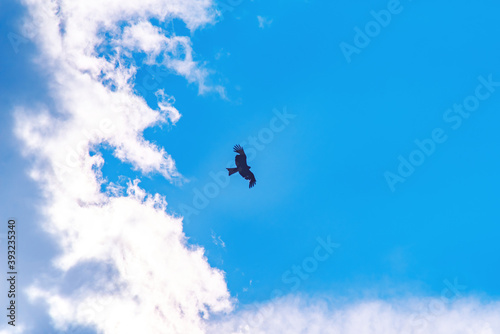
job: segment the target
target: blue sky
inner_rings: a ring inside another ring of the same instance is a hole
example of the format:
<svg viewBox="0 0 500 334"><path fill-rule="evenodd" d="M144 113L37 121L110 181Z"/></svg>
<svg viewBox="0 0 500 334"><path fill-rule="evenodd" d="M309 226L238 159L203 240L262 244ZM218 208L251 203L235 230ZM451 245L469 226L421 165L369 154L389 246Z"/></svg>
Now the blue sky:
<svg viewBox="0 0 500 334"><path fill-rule="evenodd" d="M103 157L103 191L110 182L125 184L127 179L140 178L139 186L149 193L165 196L168 215L185 216L182 228L191 245L203 246L208 264L225 272L224 280L231 297L237 298L236 310L273 299L272 290L279 289L290 295L325 296L353 301L374 298L383 302L410 296L439 298L450 281L464 286L460 294L493 303L499 296L497 260L500 253L498 197L500 160L498 151L500 92L497 4L493 1L442 3L402 0L386 26L373 33L367 46L346 58L340 43L355 46L356 31L375 20L373 14L397 5L393 0L366 3L305 1L245 1L195 29L189 30L185 19L177 18L173 21L148 19L167 36L188 36L196 65L207 70L204 82L208 87L224 87L225 97L213 90L200 95L200 83L161 65L145 63L144 51L131 50L137 73L130 84L154 111L158 109L155 93L160 89L175 99L175 108L183 115L179 120L137 130L139 134L170 154L184 179L169 181L158 171L144 172L140 163L119 160L110 146L102 145L93 150ZM27 140L15 136L15 108L38 109L41 104L56 114L65 108L53 91L52 70L39 65L43 37L28 38L15 49L9 39L13 33L22 36L20 25L26 12L22 5L11 1L1 4L1 61L0 96L1 101L2 211L5 219L13 215L27 224L19 228L21 263L25 264L21 289L62 274L50 265L62 247L43 230L44 189L27 175L30 166L35 166L36 154L20 155ZM247 152L256 146L247 142L250 136L263 138L271 132L273 138L262 144L250 164L258 182L251 190L245 180L235 174L226 186L216 186L217 193L204 208L196 208L193 200L213 182L212 174L225 173L226 164L234 158L233 145L242 144ZM407 160L419 148L415 141L427 141L436 130L446 137L404 181L391 186L386 179L387 172L397 174L401 157ZM314 254L319 238L329 238L340 246L295 288L282 275ZM455 104L478 103L457 128L450 119ZM41 303L30 303L38 323L64 332L44 311ZM20 321L31 327L26 313L19 313ZM276 118L276 113L292 115L285 122ZM78 290L78 286L70 284L60 291ZM271 124L284 125L279 132L271 130ZM259 17L267 23L259 27ZM187 215L187 207L197 211ZM109 49L97 55L106 57Z"/></svg>

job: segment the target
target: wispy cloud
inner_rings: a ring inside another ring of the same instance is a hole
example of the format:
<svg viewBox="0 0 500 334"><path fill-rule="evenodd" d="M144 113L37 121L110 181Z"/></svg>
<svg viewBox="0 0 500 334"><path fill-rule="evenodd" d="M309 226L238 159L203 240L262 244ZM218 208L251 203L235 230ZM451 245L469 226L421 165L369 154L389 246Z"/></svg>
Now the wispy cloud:
<svg viewBox="0 0 500 334"><path fill-rule="evenodd" d="M225 248L225 243L222 239L221 236L217 236L213 230L211 235L213 243L217 246L222 246L220 247Z"/></svg>
<svg viewBox="0 0 500 334"><path fill-rule="evenodd" d="M458 301L450 305L446 305L438 298L430 298L386 301L376 300L360 301L349 303L332 301L328 298L317 298L313 299L301 296L288 296L246 308L233 316L213 324L208 333L266 334L270 333L311 334L424 334L454 334L458 333L471 334L491 334L500 332L500 303L482 303L476 300L470 299ZM426 318L420 318L422 310L430 308L436 310Z"/></svg>

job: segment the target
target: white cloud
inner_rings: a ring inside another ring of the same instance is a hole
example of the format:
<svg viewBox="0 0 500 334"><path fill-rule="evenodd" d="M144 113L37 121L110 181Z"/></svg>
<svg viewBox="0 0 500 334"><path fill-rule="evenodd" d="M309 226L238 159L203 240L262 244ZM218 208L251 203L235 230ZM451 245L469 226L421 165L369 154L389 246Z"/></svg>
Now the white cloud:
<svg viewBox="0 0 500 334"><path fill-rule="evenodd" d="M394 301L363 301L336 305L330 301L289 296L249 308L241 311L231 317L212 324L209 333L254 334L286 333L291 334L420 334L491 334L500 332L500 303L481 303L477 300L465 299L450 303L445 302L439 298L430 298Z"/></svg>
<svg viewBox="0 0 500 334"><path fill-rule="evenodd" d="M263 29L270 26L272 24L273 20L265 17L259 16L257 16L259 27L259 28Z"/></svg>
<svg viewBox="0 0 500 334"><path fill-rule="evenodd" d="M156 91L156 95L158 100L158 105L161 111L165 113L167 118L169 119L172 124L174 124L180 119L181 115L179 112L173 105L175 102L175 98L166 94L165 94L163 89Z"/></svg>
<svg viewBox="0 0 500 334"><path fill-rule="evenodd" d="M174 71L176 74L184 76L189 82L198 84L200 93L215 91L224 97L224 88L221 86L209 86L205 83L210 72L206 69L201 67L198 63L193 60L193 52L190 38L185 36L175 36L169 37L165 36L163 31L158 27L153 26L150 22L145 21L141 21L136 24L125 28L123 34L121 45L131 50L138 52L145 52L148 56L148 63L153 64L160 64Z"/></svg>
<svg viewBox="0 0 500 334"><path fill-rule="evenodd" d="M181 18L191 30L215 20L211 0L172 1L152 0L73 1L25 0L33 25L39 30L37 41L40 52L36 61L50 77L48 84L53 107L28 105L18 106L15 111L15 132L24 143L24 153L34 158L31 176L40 184L45 198L42 209L44 229L52 235L60 248L60 254L53 262L62 274L59 282L34 282L27 292L34 303L48 304L48 312L56 328L65 329L78 325L91 327L102 333L125 333L134 332L203 333L209 314L229 311L233 307L222 271L209 266L202 248L188 244L182 229L182 219L165 214L166 202L162 196L148 194L138 186L139 181L130 182L125 190L112 184L107 194L100 191L104 180L100 170L105 162L101 153L90 154L91 149L103 143L112 150L115 156L143 173L155 172L174 182L182 179L171 156L163 149L145 140L141 134L146 128L168 122L174 125L182 116L173 105L174 99L161 90L155 92L158 99L158 108L150 108L143 98L135 94L133 84L136 68L131 56L132 52L145 53L149 63L167 67L199 86L200 93L221 88L206 85L207 71L193 60L190 38L185 36L166 36L160 27L154 27L149 20ZM96 270L91 284L72 285L64 279L79 267L96 265L107 270ZM70 284L64 291L57 287Z"/></svg>

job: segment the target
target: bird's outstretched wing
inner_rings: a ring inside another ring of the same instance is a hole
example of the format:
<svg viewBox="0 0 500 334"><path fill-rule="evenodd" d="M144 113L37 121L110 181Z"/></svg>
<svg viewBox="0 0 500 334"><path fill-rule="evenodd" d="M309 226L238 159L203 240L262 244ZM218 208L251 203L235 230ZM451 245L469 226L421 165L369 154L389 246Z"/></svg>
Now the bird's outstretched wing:
<svg viewBox="0 0 500 334"><path fill-rule="evenodd" d="M233 149L234 149L234 152L239 153L235 158L235 162L237 167L241 167L240 166L244 168L247 167L246 156L243 149L240 145L235 145Z"/></svg>
<svg viewBox="0 0 500 334"><path fill-rule="evenodd" d="M233 147L234 151L234 152L238 153L242 155L245 155L243 148L238 144Z"/></svg>
<svg viewBox="0 0 500 334"><path fill-rule="evenodd" d="M254 174L250 171L248 171L245 175L244 177L245 179L250 181L249 184L249 188L251 188L256 184L256 180Z"/></svg>

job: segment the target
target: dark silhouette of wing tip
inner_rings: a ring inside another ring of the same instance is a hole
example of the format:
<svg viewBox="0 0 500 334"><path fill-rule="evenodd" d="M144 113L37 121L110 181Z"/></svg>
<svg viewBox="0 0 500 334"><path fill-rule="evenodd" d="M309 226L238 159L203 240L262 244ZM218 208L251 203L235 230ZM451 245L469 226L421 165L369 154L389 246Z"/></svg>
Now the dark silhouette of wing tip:
<svg viewBox="0 0 500 334"><path fill-rule="evenodd" d="M238 144L233 147L234 152L240 153L240 151L243 151L243 148Z"/></svg>
<svg viewBox="0 0 500 334"><path fill-rule="evenodd" d="M254 187L256 183L256 179L253 173L249 172L250 175L247 175L250 177L246 178L250 181L249 184L249 188L250 188Z"/></svg>

